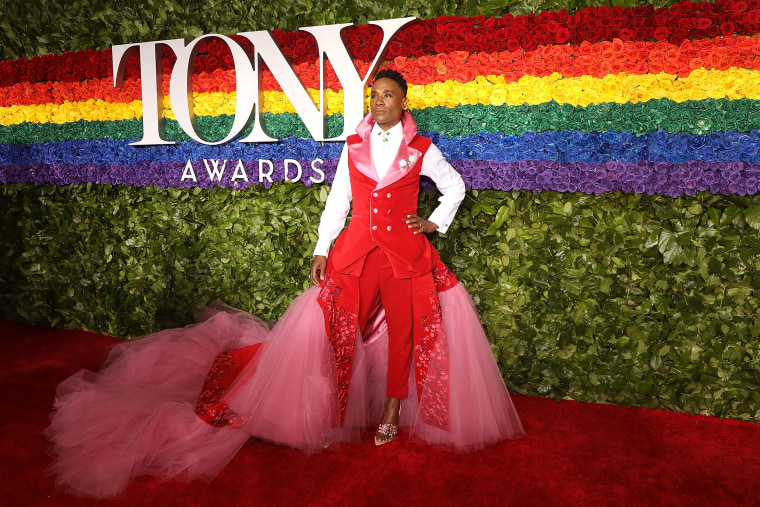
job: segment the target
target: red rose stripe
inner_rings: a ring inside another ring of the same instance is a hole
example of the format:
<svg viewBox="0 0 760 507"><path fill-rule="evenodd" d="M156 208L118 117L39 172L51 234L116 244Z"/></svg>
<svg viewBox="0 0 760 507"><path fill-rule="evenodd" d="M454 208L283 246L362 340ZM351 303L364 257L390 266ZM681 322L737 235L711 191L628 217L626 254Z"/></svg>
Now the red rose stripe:
<svg viewBox="0 0 760 507"><path fill-rule="evenodd" d="M545 11L538 15L516 16L509 15L499 18L444 16L430 20L422 20L400 31L389 46L387 58L394 59L400 56L408 58L462 51L469 53L494 53L523 50L534 51L543 46L560 45L580 46L584 43L610 42L616 39L635 42L656 40L680 46L682 42L736 35L754 35L760 30L760 0L736 1L720 0L715 3L681 2L670 8L654 9L651 5L632 8L613 7L585 8L569 16L565 11ZM49 81L76 81L111 78L111 49L100 51L91 50L0 62L0 88L23 82L34 83ZM313 62L317 60L316 48L310 35L303 32L283 32L275 29L273 35L293 65ZM367 62L373 57L379 44L380 29L370 24L348 28L343 33L349 53L356 59ZM228 51L218 51L223 45L218 41L210 41L207 48L212 56L199 58L196 71L229 70L233 67ZM132 59L126 77L137 76L137 59ZM165 70L171 67L171 59L166 59Z"/></svg>

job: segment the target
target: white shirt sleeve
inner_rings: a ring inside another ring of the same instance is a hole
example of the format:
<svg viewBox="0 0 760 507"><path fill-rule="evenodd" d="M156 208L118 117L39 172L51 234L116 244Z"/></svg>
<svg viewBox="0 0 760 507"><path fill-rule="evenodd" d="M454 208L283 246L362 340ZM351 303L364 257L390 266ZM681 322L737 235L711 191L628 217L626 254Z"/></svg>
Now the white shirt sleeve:
<svg viewBox="0 0 760 507"><path fill-rule="evenodd" d="M464 198L466 189L463 180L459 174L445 159L440 151L435 145L431 144L424 157L420 174L431 178L442 195L439 199L440 203L427 220L437 224L439 233L445 233L451 224L458 208Z"/></svg>
<svg viewBox="0 0 760 507"><path fill-rule="evenodd" d="M331 245L344 227L346 219L350 209L352 196L348 164L347 146L345 143L337 167L335 177L326 201L318 229L318 240L313 255L321 255L327 257Z"/></svg>

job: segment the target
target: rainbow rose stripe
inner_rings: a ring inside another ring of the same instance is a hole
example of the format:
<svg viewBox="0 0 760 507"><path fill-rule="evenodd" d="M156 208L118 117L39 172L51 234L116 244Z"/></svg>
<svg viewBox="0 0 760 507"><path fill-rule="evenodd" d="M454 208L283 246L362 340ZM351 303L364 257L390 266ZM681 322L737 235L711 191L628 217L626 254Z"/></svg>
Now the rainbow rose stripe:
<svg viewBox="0 0 760 507"><path fill-rule="evenodd" d="M758 193L760 130L760 0L736 3L727 0L714 3L680 3L669 9L635 8L588 8L571 15L560 12L492 19L444 17L417 22L399 33L387 52L387 66L403 73L410 83L409 104L423 134L432 138L472 188L597 193L619 191L675 196L703 191L747 195ZM140 81L135 59L130 60L123 88L112 88L110 51L87 51L0 63L0 183L70 184L87 183L189 187L269 185L269 180L259 178L259 160L273 162L272 180L284 181L284 159L299 160L304 170L300 180L307 185L321 176L310 167L317 158L330 182L342 144L314 142L272 76L266 72L262 81L264 125L282 140L275 144L208 146L190 141L177 125L166 98L168 135L178 145L141 149L128 145L141 136ZM234 73L229 55L218 41L210 41L197 62L193 90L200 131L209 139L225 137L235 110ZM318 74L315 51L306 33L273 32L312 97L317 98ZM379 29L368 24L346 30L343 37L359 71L364 72L379 43ZM337 134L342 128L342 90L333 71L327 66L328 133ZM228 160L226 172L219 182L207 176L203 160ZM198 181L180 180L188 160L194 165ZM239 160L250 180L231 177ZM164 61L165 94L172 61Z"/></svg>
<svg viewBox="0 0 760 507"><path fill-rule="evenodd" d="M721 162L672 164L659 162L584 164L574 164L549 161L534 163L527 161L497 163L493 161L468 160L453 160L452 165L461 173L471 189L497 189L505 191L524 188L536 191L580 192L594 194L617 191L666 195L673 197L705 191L717 194L753 195L760 190L760 165ZM3 166L6 175L19 183L66 185L71 183L122 184L141 186L154 185L160 188L212 188L216 186L241 189L260 183L267 188L271 187L271 181L260 177L257 161L242 162L248 179L226 177L217 180L208 175L208 170L201 164L195 165L197 181L179 180L177 176L183 174L185 164L178 162L156 162L142 161L131 165L59 163ZM321 176L310 169L310 160L298 160L304 170L299 181L308 187ZM334 177L338 159L325 160L320 167L329 182ZM284 162L278 161L273 164L272 180L284 181Z"/></svg>
<svg viewBox="0 0 760 507"><path fill-rule="evenodd" d="M590 105L585 107L549 103L533 106L525 104L520 106L481 106L433 107L415 110L415 119L421 131L445 134L450 137L463 136L485 132L518 135L531 131L542 132L561 125L567 130L594 132L605 132L616 129L641 134L648 132L655 121L659 129L671 133L688 132L696 134L706 134L732 130L747 132L760 129L760 101L711 99L678 103L665 99L639 103ZM25 144L76 139L109 139L130 140L139 138L142 132L141 120L107 121L80 121L59 124L51 123L38 124L25 122L0 129L0 143L13 144ZM278 137L308 137L308 131L298 117L290 112L276 115L264 113L263 124ZM229 131L233 118L227 115L196 117L202 132L221 137ZM174 120L166 120L167 137L179 141L190 141ZM338 134L342 125L342 115L332 115L327 118L328 131ZM489 118L489 122L484 124L483 118Z"/></svg>
<svg viewBox="0 0 760 507"><path fill-rule="evenodd" d="M518 82L506 83L503 76L478 76L476 80L460 84L455 81L438 82L425 85L410 85L408 92L409 107L412 111L432 107L453 107L464 105L518 106L523 104L536 105L550 102L586 107L592 104L617 103L636 103L659 99L667 99L678 102L712 99L760 99L760 70L731 68L725 71L698 69L685 78L665 73L638 75L619 74L596 78L589 76L565 78L556 73L546 77L523 76ZM110 103L100 98L86 101L40 104L21 106L0 107L0 125L9 126L26 122L39 123L68 123L81 120L94 121L140 119L142 115L142 103L138 100L127 103ZM194 110L200 116L235 115L235 92L194 93ZM261 112L276 114L296 112L283 92L264 91ZM342 111L343 93L326 90L327 114L334 115ZM164 96L165 117L174 119L169 96ZM316 102L320 90L308 89L312 99Z"/></svg>
<svg viewBox="0 0 760 507"><path fill-rule="evenodd" d="M579 163L601 163L610 161L683 163L691 161L760 163L760 131L745 133L734 131L713 133L708 136L683 133L671 134L661 131L656 131L637 136L629 132L610 131L605 133L570 131L536 133L531 131L519 136L486 133L452 138L434 133L422 134L431 138L449 160L475 160L505 162L514 162L522 160ZM22 160L28 163L54 163L101 164L112 163L124 165L145 161L164 161L183 162L202 158L219 159L268 160L330 158L338 157L342 148L341 143L320 143L312 140L291 137L276 143L249 144L231 143L219 146L204 146L194 142L179 143L170 150L163 146L133 148L125 141L107 139L79 140L21 145L0 145L0 165L12 164Z"/></svg>
<svg viewBox="0 0 760 507"><path fill-rule="evenodd" d="M629 75L659 74L664 73L685 78L695 70L727 70L731 67L760 70L760 38L729 37L712 40L695 41L678 46L665 42L626 42L619 40L576 46L543 46L533 51L523 51L473 54L464 52L436 54L413 60L399 56L387 66L408 74L408 81L414 85L424 85L453 80L464 82L472 81L478 76L501 76L506 83L514 83L524 76L546 77L556 73L565 78L588 76L599 78L623 72ZM135 68L130 67L122 87L114 89L109 71L102 76L71 81L22 82L4 87L5 93L0 98L0 107L84 101L98 99L114 102L129 102L140 99L140 82ZM225 61L217 61L218 67L207 70L193 81L194 91L198 93L222 92L230 93L235 91L235 76ZM296 65L294 70L307 88L315 89L319 87L318 67L314 62ZM264 71L261 89L265 91L278 91L279 87L270 72ZM341 86L327 61L327 88L335 92L341 91ZM167 64L164 73L164 93L168 94L168 78L170 69ZM368 64L356 59L355 64L360 72L366 72Z"/></svg>
<svg viewBox="0 0 760 507"><path fill-rule="evenodd" d="M509 140L502 134L485 134L452 139L435 134L431 136L464 178L468 188L484 189L580 192L595 194L611 191L666 194L673 197L704 191L750 195L757 192L760 181L760 132L745 134L734 131L705 137L688 134L669 135L660 131L641 136L612 132L602 134L563 131L559 133L547 131L541 134L530 132ZM318 157L327 156L319 166L328 181L333 179L341 145L334 142L324 147L311 140L289 138L278 144L260 144L249 147L233 144L204 148L203 158L228 161L224 177L214 179L200 159L194 165L197 181L182 180L186 160L194 160L199 146L195 143L181 143L176 150L154 147L130 150L124 141L105 140L47 143L42 150L39 145L10 145L20 153L4 147L0 151L0 178L22 183L100 183L144 185L153 184L160 187L221 186L244 188L260 182L269 188L272 180L259 178L259 160L271 160L274 166L273 181L285 181L283 159L290 158L298 160L303 170L300 181L307 185L323 177L311 168L311 161ZM247 179L234 178L234 168L238 161L242 161ZM596 150L583 152L577 147L594 145ZM14 159L25 159L26 165L8 163ZM478 152L482 158L476 159L468 154ZM522 159L526 153L530 153L530 159Z"/></svg>

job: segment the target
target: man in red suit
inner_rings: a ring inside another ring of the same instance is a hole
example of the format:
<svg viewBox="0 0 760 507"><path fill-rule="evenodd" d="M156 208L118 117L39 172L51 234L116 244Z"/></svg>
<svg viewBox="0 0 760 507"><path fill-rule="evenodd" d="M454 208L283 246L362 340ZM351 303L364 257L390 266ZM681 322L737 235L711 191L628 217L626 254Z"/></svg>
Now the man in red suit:
<svg viewBox="0 0 760 507"><path fill-rule="evenodd" d="M378 446L396 439L400 401L409 395L409 377L414 351L431 348L412 346L417 342L415 309L430 303L419 301L426 298L438 256L424 234L447 229L465 193L464 182L429 139L417 135L416 124L407 110L407 83L397 71L383 70L376 75L372 88L370 106L371 112L357 128L357 134L349 137L344 148L319 226L319 237L311 270L311 281L323 286L320 298L326 317L326 326L337 356L339 391L344 410L356 325L362 333L379 297L385 310L389 342L387 400L382 420L375 437ZM416 215L420 176L429 176L441 192L440 204L427 220ZM343 228L353 200L351 225L339 236L331 252L329 247ZM421 377L419 357L416 378Z"/></svg>

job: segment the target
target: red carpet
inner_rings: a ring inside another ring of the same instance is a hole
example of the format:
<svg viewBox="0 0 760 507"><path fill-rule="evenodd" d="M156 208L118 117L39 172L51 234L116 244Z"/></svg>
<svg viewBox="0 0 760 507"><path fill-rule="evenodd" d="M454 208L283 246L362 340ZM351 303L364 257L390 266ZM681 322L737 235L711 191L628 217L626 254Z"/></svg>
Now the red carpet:
<svg viewBox="0 0 760 507"><path fill-rule="evenodd" d="M43 475L49 461L41 432L45 428L56 384L82 367L96 369L114 339L86 332L51 329L0 321L0 504L18 506L55 505L175 505L179 506L256 505L685 505L757 505L760 501L760 424L659 411L513 396L528 436L474 454L458 455L410 442L403 436L392 445L375 448L368 434L361 444L345 445L338 451L310 457L291 449L258 442L248 445L212 483L159 483L144 477L134 482L122 498L100 502L78 499L56 489L52 479Z"/></svg>

